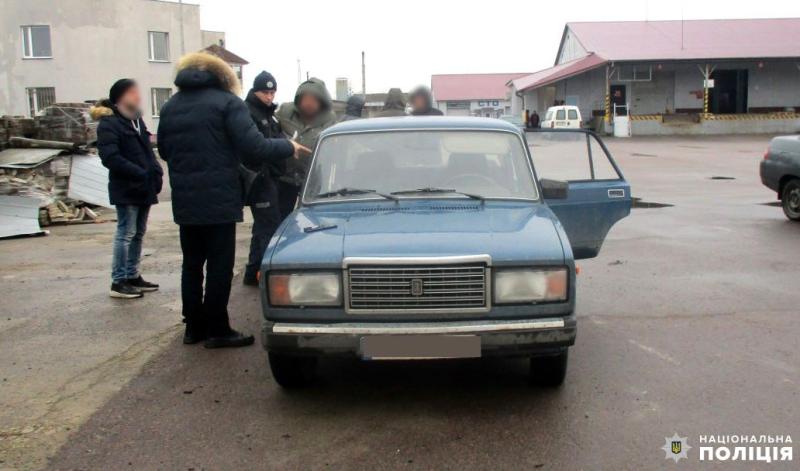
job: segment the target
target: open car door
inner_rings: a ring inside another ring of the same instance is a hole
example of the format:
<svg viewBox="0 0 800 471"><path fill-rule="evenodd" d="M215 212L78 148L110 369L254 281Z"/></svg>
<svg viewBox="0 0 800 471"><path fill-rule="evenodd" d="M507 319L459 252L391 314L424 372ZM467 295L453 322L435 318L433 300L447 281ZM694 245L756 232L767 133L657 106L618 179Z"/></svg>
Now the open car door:
<svg viewBox="0 0 800 471"><path fill-rule="evenodd" d="M531 132L527 134L537 178L567 182L568 190L565 198L544 198L547 204L559 219L569 238L575 259L593 258L598 254L608 232L615 223L630 214L631 202L630 187L605 146L598 136L589 130L552 130Z"/></svg>

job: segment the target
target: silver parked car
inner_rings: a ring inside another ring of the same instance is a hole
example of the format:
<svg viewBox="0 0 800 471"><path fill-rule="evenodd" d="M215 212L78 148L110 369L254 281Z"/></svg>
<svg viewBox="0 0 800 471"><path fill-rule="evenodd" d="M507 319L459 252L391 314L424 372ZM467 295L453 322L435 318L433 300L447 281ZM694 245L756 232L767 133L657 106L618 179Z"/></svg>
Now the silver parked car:
<svg viewBox="0 0 800 471"><path fill-rule="evenodd" d="M789 219L795 221L800 221L800 136L782 136L776 137L771 141L768 149L760 165L760 174L763 185L777 192L778 197L781 201L784 212Z"/></svg>

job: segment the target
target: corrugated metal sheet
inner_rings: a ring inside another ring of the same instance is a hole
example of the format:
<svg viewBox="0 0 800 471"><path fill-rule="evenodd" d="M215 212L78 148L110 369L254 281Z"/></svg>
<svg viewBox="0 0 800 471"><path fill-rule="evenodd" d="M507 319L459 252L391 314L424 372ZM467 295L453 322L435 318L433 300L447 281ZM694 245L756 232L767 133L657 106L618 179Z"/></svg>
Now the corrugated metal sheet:
<svg viewBox="0 0 800 471"><path fill-rule="evenodd" d="M0 168L34 168L61 154L64 150L52 149L18 148L3 150L0 154Z"/></svg>
<svg viewBox="0 0 800 471"><path fill-rule="evenodd" d="M800 18L780 19L752 19L665 21L580 22L568 23L567 27L573 32L586 51L593 52L611 61L703 59L780 58L800 58Z"/></svg>
<svg viewBox="0 0 800 471"><path fill-rule="evenodd" d="M99 157L94 155L73 156L68 193L68 197L77 200L109 208L114 207L109 203L108 184L108 169L102 165Z"/></svg>
<svg viewBox="0 0 800 471"><path fill-rule="evenodd" d="M30 197L8 196L4 195L0 197L0 238L12 237L13 236L39 234L43 232L40 227L39 222L39 200Z"/></svg>
<svg viewBox="0 0 800 471"><path fill-rule="evenodd" d="M517 91L533 89L548 85L560 80L580 74L604 65L608 61L594 53L590 53L585 57L551 67L517 79L512 82Z"/></svg>

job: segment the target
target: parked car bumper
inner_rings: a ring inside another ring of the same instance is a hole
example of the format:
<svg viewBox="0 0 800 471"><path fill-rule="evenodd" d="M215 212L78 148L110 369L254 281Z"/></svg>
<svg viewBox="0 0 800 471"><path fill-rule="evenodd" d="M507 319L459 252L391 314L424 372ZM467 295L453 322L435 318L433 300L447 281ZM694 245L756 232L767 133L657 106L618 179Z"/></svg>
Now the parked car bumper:
<svg viewBox="0 0 800 471"><path fill-rule="evenodd" d="M265 322L262 331L262 344L269 352L300 355L352 355L361 356L361 339L370 336L435 335L474 335L480 337L481 356L524 356L556 352L574 344L577 330L575 316L515 320L450 321L442 322L384 322L328 323Z"/></svg>
<svg viewBox="0 0 800 471"><path fill-rule="evenodd" d="M780 177L785 174L785 170L777 163L771 160L762 160L760 163L760 177L763 185L776 192L780 191Z"/></svg>

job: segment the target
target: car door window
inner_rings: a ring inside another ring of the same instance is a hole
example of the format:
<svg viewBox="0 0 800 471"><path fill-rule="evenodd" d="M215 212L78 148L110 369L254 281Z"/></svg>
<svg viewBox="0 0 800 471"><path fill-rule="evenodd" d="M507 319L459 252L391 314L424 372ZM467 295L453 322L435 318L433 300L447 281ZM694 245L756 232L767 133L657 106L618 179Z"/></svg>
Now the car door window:
<svg viewBox="0 0 800 471"><path fill-rule="evenodd" d="M600 143L596 136L589 135L589 148L591 153L593 169L593 180L618 180L621 178L619 173L615 167L612 164L606 151Z"/></svg>
<svg viewBox="0 0 800 471"><path fill-rule="evenodd" d="M528 134L528 141L538 178L569 181L582 180L591 180L591 171L588 158L586 142L584 133L560 132L534 132Z"/></svg>
<svg viewBox="0 0 800 471"><path fill-rule="evenodd" d="M565 118L565 110L561 109L563 110L558 110L556 114L556 119L559 120L564 120Z"/></svg>
<svg viewBox="0 0 800 471"><path fill-rule="evenodd" d="M575 110L569 110L568 112L568 116L570 120L577 120L578 118L577 111Z"/></svg>
<svg viewBox="0 0 800 471"><path fill-rule="evenodd" d="M543 131L529 133L527 137L538 178L569 181L615 180L620 179L620 175L609 159L608 155L595 136L582 131L556 132Z"/></svg>

